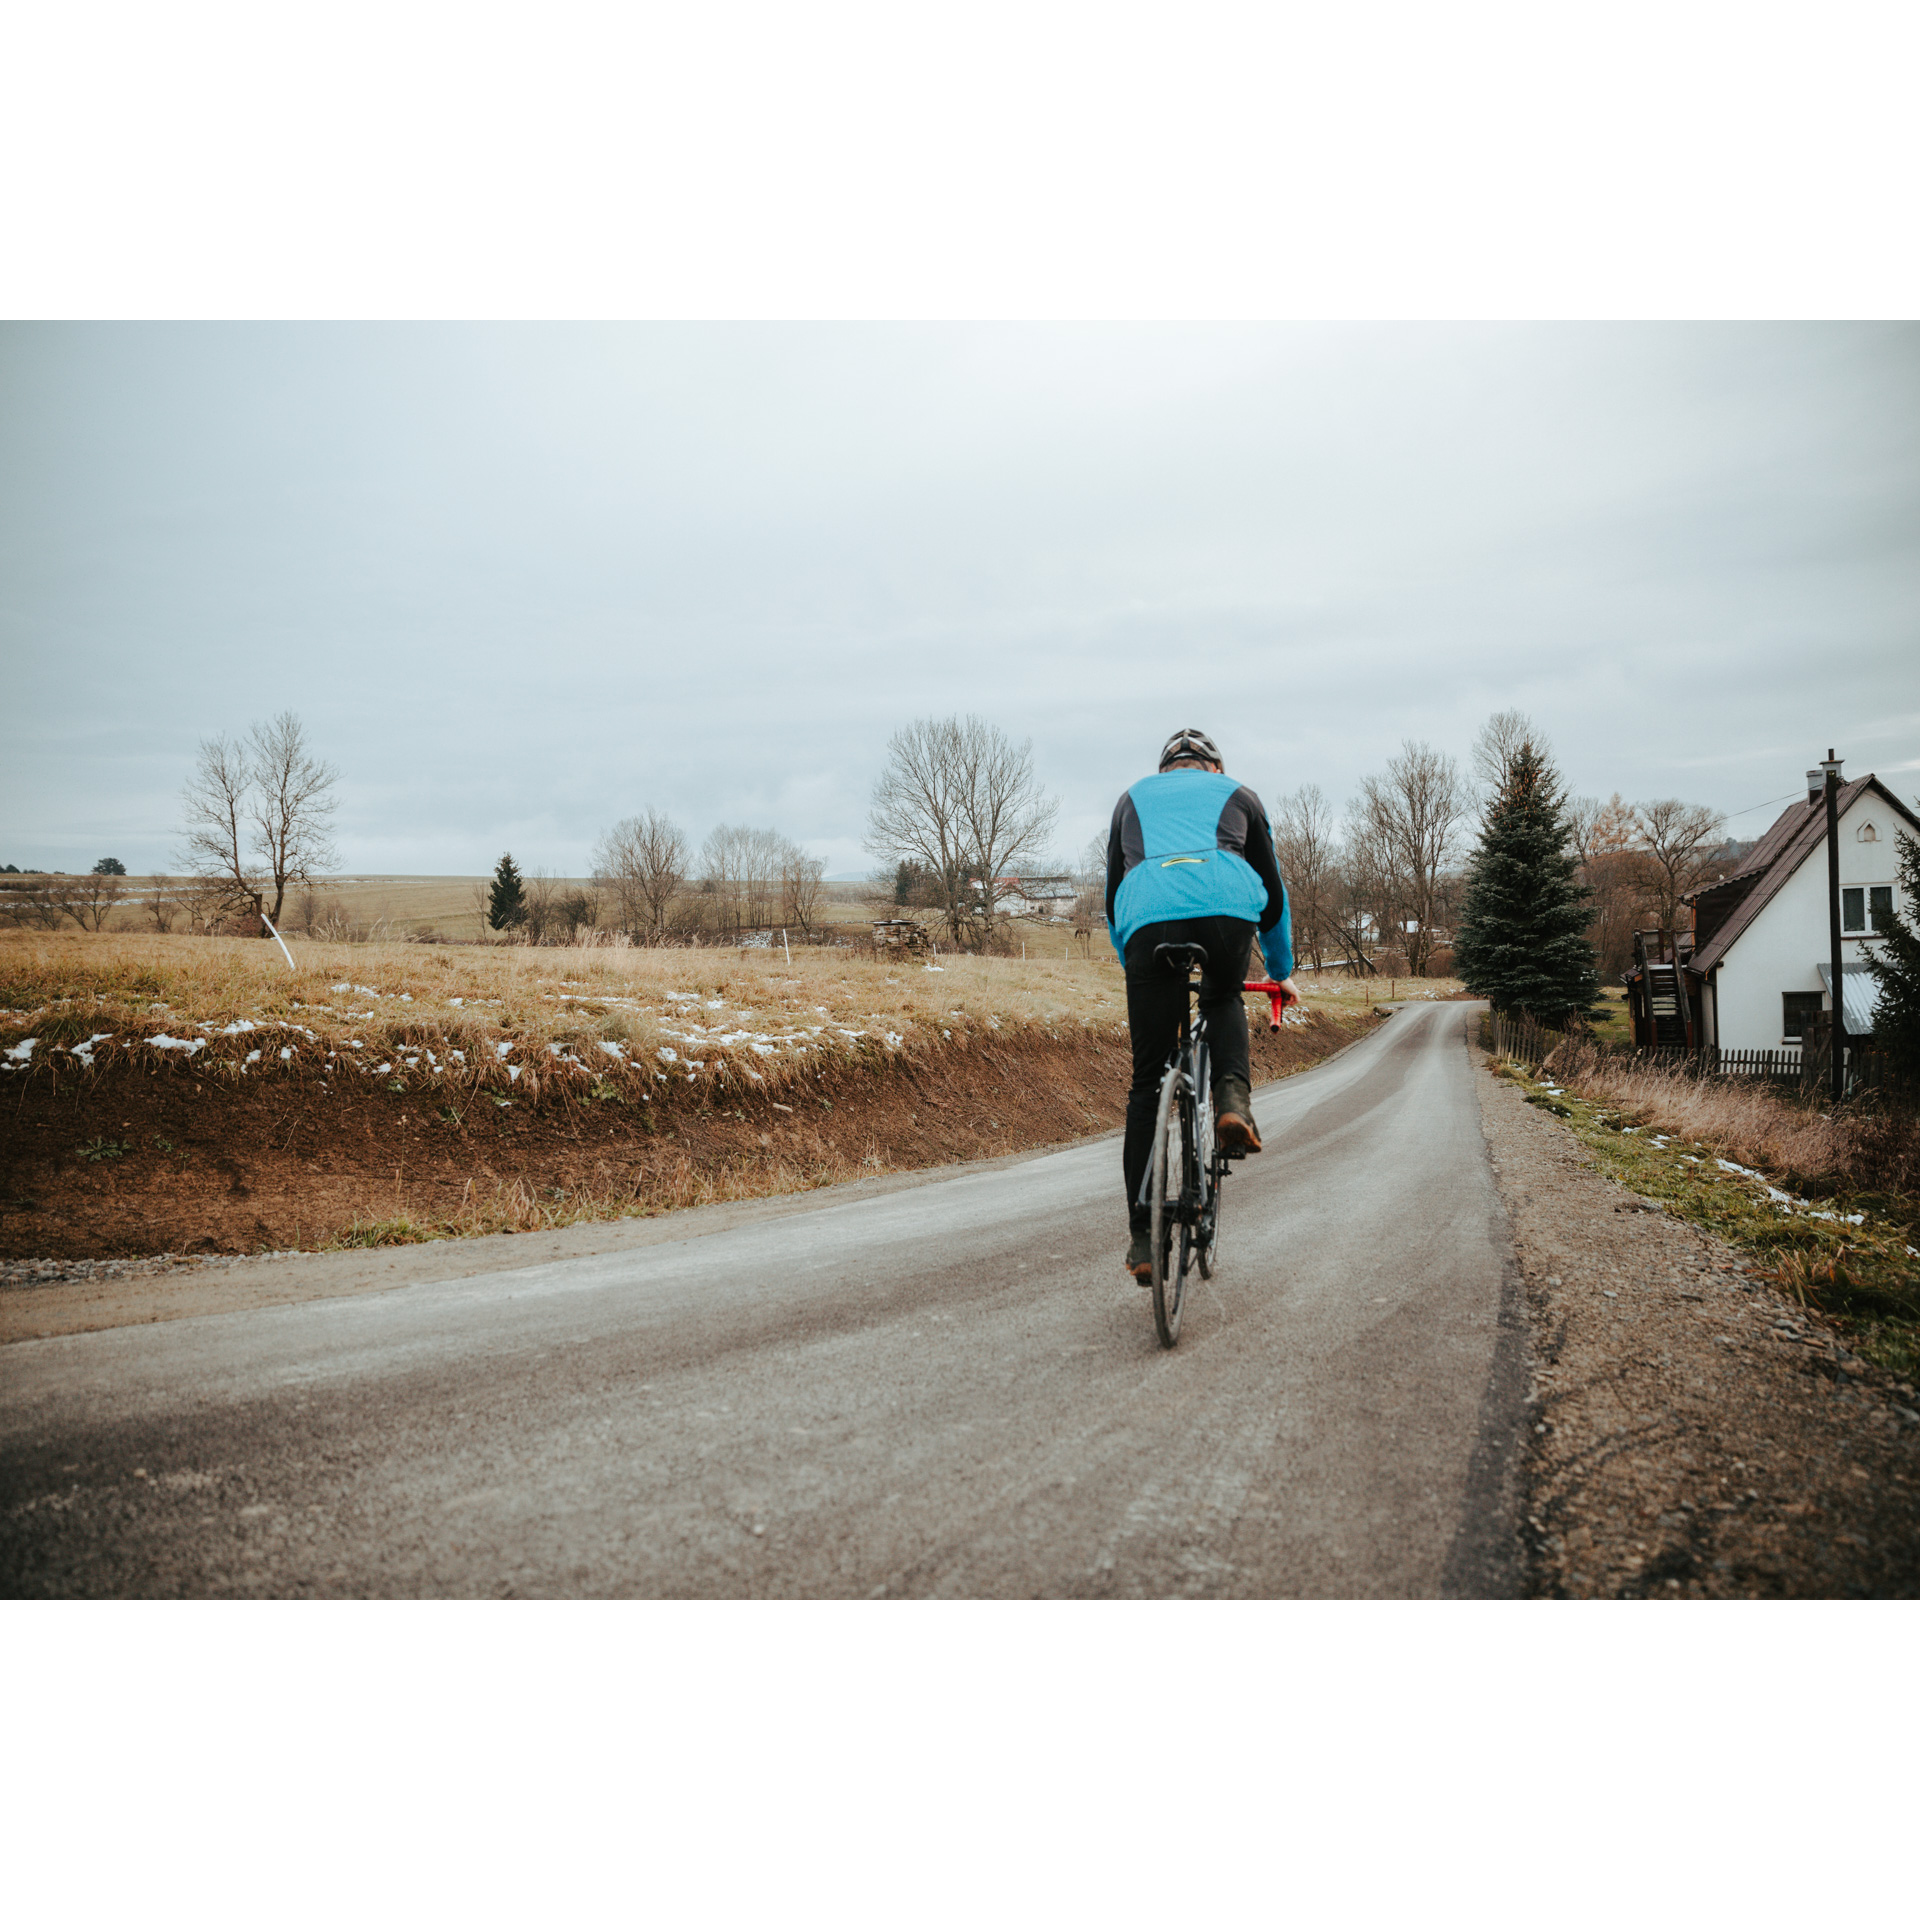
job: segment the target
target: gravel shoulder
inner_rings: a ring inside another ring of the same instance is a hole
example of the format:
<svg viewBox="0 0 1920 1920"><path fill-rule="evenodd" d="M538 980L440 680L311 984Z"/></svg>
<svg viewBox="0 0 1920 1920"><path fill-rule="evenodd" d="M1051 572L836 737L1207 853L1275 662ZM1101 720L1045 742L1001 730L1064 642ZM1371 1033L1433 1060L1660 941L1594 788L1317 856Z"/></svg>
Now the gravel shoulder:
<svg viewBox="0 0 1920 1920"><path fill-rule="evenodd" d="M1855 1356L1819 1315L1796 1310L1743 1253L1608 1178L1582 1143L1475 1050L1482 1119L1496 1180L1512 1221L1530 1328L1531 1416L1522 1527L1535 1597L1911 1597L1920 1593L1920 1423L1909 1386Z"/></svg>

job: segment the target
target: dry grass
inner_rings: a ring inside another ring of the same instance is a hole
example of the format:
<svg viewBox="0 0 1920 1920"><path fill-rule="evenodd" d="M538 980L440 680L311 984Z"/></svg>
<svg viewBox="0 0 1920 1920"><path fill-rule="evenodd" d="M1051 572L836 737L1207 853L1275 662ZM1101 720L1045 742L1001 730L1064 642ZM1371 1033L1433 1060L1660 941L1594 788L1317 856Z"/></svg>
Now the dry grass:
<svg viewBox="0 0 1920 1920"><path fill-rule="evenodd" d="M1692 1077L1583 1043L1558 1047L1548 1058L1548 1068L1588 1099L1615 1110L1633 1122L1682 1139L1708 1144L1730 1157L1814 1193L1846 1188L1910 1194L1920 1189L1920 1130L1911 1114L1866 1102L1840 1109L1756 1082Z"/></svg>
<svg viewBox="0 0 1920 1920"><path fill-rule="evenodd" d="M1001 1033L1117 1034L1125 1025L1124 979L1105 946L1044 958L941 956L932 966L851 946L779 949L438 947L400 941L344 945L295 941L295 971L269 941L77 932L0 934L0 1052L33 1040L24 1062L34 1068L100 1035L92 1059L160 1037L195 1043L198 1062L266 1073L336 1068L389 1074L398 1083L496 1078L537 1096L542 1080L740 1077L770 1089L825 1060L935 1047ZM1329 979L1306 987L1307 1004L1350 1013L1383 995L1382 984ZM1444 996L1452 982L1399 982L1393 998Z"/></svg>

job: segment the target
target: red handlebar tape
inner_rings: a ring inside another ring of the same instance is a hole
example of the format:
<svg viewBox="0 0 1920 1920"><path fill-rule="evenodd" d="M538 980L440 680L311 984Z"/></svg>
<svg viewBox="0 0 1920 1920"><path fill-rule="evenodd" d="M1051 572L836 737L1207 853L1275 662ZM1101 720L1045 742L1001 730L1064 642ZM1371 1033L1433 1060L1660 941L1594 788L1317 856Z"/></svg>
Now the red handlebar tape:
<svg viewBox="0 0 1920 1920"><path fill-rule="evenodd" d="M1270 1028L1277 1031L1282 1027L1281 1006L1282 984L1268 980L1256 982L1243 982L1243 991L1265 993L1270 999Z"/></svg>

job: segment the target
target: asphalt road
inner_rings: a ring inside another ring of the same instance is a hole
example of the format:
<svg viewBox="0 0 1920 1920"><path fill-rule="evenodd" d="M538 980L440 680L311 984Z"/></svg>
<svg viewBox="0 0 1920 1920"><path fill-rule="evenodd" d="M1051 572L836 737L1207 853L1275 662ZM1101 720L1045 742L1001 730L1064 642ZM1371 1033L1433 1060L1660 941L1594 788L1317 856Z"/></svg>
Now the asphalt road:
<svg viewBox="0 0 1920 1920"><path fill-rule="evenodd" d="M1226 1187L1222 1269L1191 1291L1179 1348L1157 1346L1148 1295L1124 1274L1118 1137L882 1193L851 1190L828 1205L618 1252L378 1293L20 1343L0 1351L0 1589L11 1595L1390 1596L1510 1594L1520 1578L1512 1486L1525 1388L1509 1235L1480 1131L1462 1004L1410 1006L1345 1055L1255 1095L1266 1146Z"/></svg>

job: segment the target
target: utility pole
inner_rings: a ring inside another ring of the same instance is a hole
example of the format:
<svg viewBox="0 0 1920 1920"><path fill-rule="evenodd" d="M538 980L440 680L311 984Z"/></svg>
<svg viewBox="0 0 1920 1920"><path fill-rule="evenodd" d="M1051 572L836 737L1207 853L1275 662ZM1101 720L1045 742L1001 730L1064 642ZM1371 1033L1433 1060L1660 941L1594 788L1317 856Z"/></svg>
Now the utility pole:
<svg viewBox="0 0 1920 1920"><path fill-rule="evenodd" d="M1817 771L1822 776L1825 803L1828 869L1830 964L1832 982L1830 1030L1831 1058L1831 1092L1836 1103L1844 1097L1846 1036L1843 981L1843 949L1841 925L1837 796L1843 763L1830 747L1828 756Z"/></svg>

